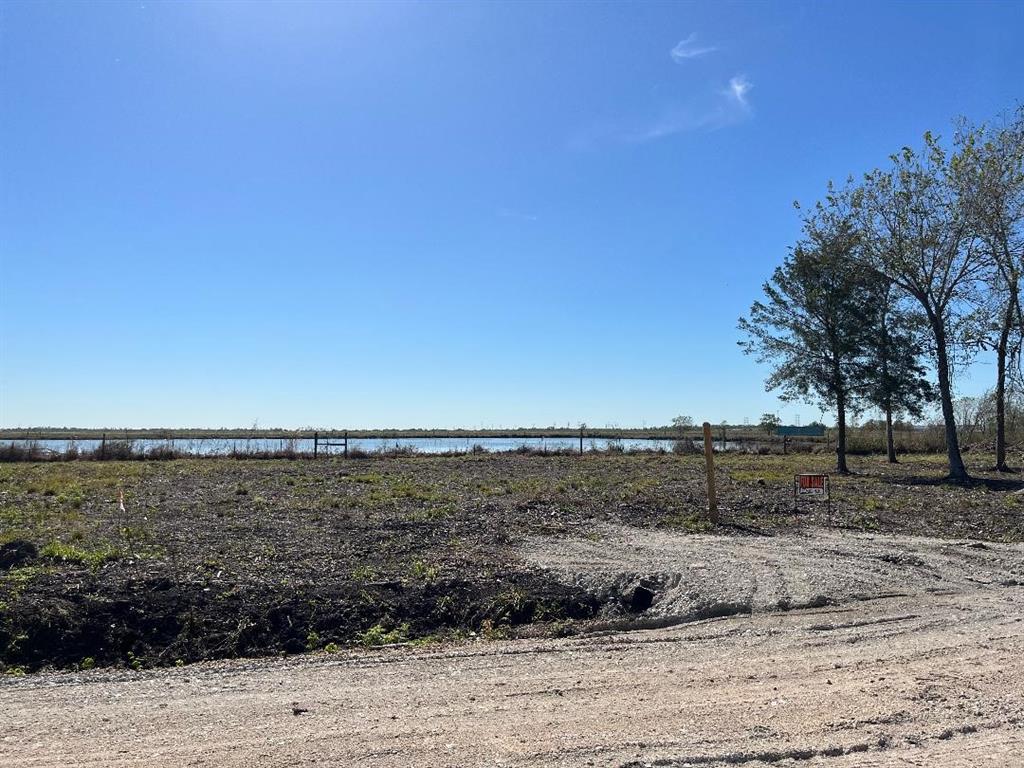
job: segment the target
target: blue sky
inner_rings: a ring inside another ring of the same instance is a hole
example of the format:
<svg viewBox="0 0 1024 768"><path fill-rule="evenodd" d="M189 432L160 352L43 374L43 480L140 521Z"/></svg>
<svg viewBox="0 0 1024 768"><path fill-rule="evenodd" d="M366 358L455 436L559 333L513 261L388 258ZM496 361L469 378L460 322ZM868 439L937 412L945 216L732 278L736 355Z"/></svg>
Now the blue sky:
<svg viewBox="0 0 1024 768"><path fill-rule="evenodd" d="M1024 3L546 4L57 3L4 1L0 14L0 424L107 426L444 426L662 424L678 414L737 423L770 410L806 423L820 414L813 406L780 405L762 386L765 371L738 351L736 324L800 230L791 202L816 200L828 181L868 170L928 129L945 133L956 115L986 120L1024 97ZM994 366L982 360L960 386L968 394L987 388Z"/></svg>

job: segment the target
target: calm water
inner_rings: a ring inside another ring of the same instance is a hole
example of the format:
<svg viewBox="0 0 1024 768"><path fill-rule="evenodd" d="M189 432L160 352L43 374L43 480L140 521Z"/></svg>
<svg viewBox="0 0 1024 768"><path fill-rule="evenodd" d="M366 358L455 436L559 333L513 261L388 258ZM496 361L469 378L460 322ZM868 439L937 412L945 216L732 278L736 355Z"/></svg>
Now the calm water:
<svg viewBox="0 0 1024 768"><path fill-rule="evenodd" d="M393 439L371 438L349 440L349 450L357 449L370 453L385 451L396 448L413 448L417 453L436 454L470 451L476 444L491 452L510 452L524 447L541 450L579 450L579 439L571 437L539 438L452 437L448 438L413 438ZM152 449L169 447L177 451L199 456L228 455L232 453L268 452L292 449L300 453L313 453L313 439L246 438L236 439L207 438L203 439L141 439L132 441L133 452L147 452ZM675 440L657 439L629 439L617 441L600 438L584 438L584 451L605 451L612 445L620 446L625 450L672 450ZM24 446L32 442L43 450L55 453L62 453L74 445L81 451L94 451L100 447L101 441L97 439L72 441L64 440L9 441L14 444ZM323 437L319 449L321 453L342 454L342 447L325 447ZM725 450L736 450L742 447L741 443L729 441L725 443ZM722 440L715 440L715 450L722 450ZM341 442L341 438L329 438L330 442ZM695 440L693 445L702 446L702 441Z"/></svg>

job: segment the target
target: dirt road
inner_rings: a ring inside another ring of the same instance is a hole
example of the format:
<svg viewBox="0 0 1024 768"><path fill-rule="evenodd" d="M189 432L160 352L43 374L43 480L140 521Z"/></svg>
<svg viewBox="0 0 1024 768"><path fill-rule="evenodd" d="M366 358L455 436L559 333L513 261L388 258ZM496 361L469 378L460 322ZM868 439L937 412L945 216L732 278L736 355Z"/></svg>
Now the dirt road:
<svg viewBox="0 0 1024 768"><path fill-rule="evenodd" d="M0 682L0 766L291 766L642 765L1024 766L1024 551L1021 547L845 536L733 540L727 557L709 536L654 543L677 551L661 560L641 548L631 558L622 531L608 530L603 541L573 540L534 546L526 553L539 564L620 587L642 574L655 580L654 615L686 614L694 605L739 604L752 612L655 629L600 633L565 638L474 643L438 648L398 648L267 661L217 662L161 671L42 674ZM746 582L697 577L727 561L751 574ZM780 599L796 604L827 602L826 606L779 611Z"/></svg>

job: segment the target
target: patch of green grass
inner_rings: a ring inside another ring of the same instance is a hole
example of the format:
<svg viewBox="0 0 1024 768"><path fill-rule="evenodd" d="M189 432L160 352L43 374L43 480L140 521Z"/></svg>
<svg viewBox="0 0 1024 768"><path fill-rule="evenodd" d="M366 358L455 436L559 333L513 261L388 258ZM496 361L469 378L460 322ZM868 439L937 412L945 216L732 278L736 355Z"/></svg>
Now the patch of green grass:
<svg viewBox="0 0 1024 768"><path fill-rule="evenodd" d="M374 580L377 576L376 570L370 566L366 565L360 565L352 571L352 576L353 580L361 582L366 582Z"/></svg>
<svg viewBox="0 0 1024 768"><path fill-rule="evenodd" d="M710 531L714 525L703 514L696 512L675 512L663 516L658 522L659 526L685 531L691 533L698 533Z"/></svg>
<svg viewBox="0 0 1024 768"><path fill-rule="evenodd" d="M760 481L770 484L783 484L788 486L794 482L794 473L788 470L768 469L729 469L729 475L732 480L738 482L751 482L756 483Z"/></svg>
<svg viewBox="0 0 1024 768"><path fill-rule="evenodd" d="M27 584L39 576L54 572L56 569L50 566L34 565L30 565L10 570L0 577L0 584L7 588L9 597L16 598L21 592Z"/></svg>
<svg viewBox="0 0 1024 768"><path fill-rule="evenodd" d="M438 568L429 564L422 560L417 560L412 563L409 570L410 576L414 579L426 582L433 582L436 578L438 574Z"/></svg>
<svg viewBox="0 0 1024 768"><path fill-rule="evenodd" d="M524 590L512 586L495 597L488 612L492 615L495 623L507 622L514 616L522 614L527 609L528 595Z"/></svg>
<svg viewBox="0 0 1024 768"><path fill-rule="evenodd" d="M67 544L56 540L48 543L40 551L40 556L47 559L79 564L93 567L97 567L109 561L119 559L122 555L121 551L113 547L106 547L98 549L83 549L71 544Z"/></svg>
<svg viewBox="0 0 1024 768"><path fill-rule="evenodd" d="M84 495L81 488L70 488L61 493L56 496L56 501L63 506L69 506L75 509L80 509L84 501Z"/></svg>
<svg viewBox="0 0 1024 768"><path fill-rule="evenodd" d="M430 485L414 483L406 480L400 480L390 488L391 495L396 498L427 502L447 500L446 498Z"/></svg>
<svg viewBox="0 0 1024 768"><path fill-rule="evenodd" d="M505 625L499 625L490 619L486 619L481 622L480 631L480 635L487 640L503 640L511 637L511 631L509 627Z"/></svg>
<svg viewBox="0 0 1024 768"><path fill-rule="evenodd" d="M11 528L0 531L0 545L6 544L17 539L22 539L31 538L31 534L27 529L21 528Z"/></svg>
<svg viewBox="0 0 1024 768"><path fill-rule="evenodd" d="M346 478L350 481L361 484L367 484L374 485L383 483L384 477L378 473L367 473L363 474L351 475Z"/></svg>
<svg viewBox="0 0 1024 768"><path fill-rule="evenodd" d="M357 642L366 647L373 647L398 643L405 642L409 639L409 632L410 628L408 623L403 623L388 631L383 624L379 623L364 632L357 634Z"/></svg>
<svg viewBox="0 0 1024 768"><path fill-rule="evenodd" d="M857 513L852 518L850 522L851 526L860 528L866 530L878 530L880 526L880 522L877 516L863 513Z"/></svg>

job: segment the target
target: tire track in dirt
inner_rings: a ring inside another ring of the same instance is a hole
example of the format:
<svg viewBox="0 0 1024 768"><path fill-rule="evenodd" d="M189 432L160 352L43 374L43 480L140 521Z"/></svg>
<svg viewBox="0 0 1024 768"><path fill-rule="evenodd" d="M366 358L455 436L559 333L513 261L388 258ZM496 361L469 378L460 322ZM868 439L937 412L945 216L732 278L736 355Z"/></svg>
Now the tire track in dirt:
<svg viewBox="0 0 1024 768"><path fill-rule="evenodd" d="M688 592L725 586L756 556L758 590L751 592L751 577L717 597L698 595L697 600L747 599L755 607L751 614L707 619L661 629L418 648L407 647L272 660L205 663L179 669L43 674L0 681L0 764L7 768L96 767L215 765L227 768L312 765L436 766L591 766L772 765L883 766L913 764L978 768L1014 765L1024 739L1024 587L999 585L1019 567L1020 550L993 546L982 558L957 559L957 544L869 539L806 541L753 550L707 537L654 537L661 558L607 536L604 542L548 541L543 552L562 551L561 563L599 584L617 584L621 576L677 574L663 582L679 593L677 608L696 605ZM820 592L830 600L825 607L785 611L769 608L777 592L757 591L776 578L795 600ZM844 556L839 568L814 563L826 547L862 551L870 578L845 578L858 559ZM909 552L925 565L902 565L872 558L891 552ZM913 577L916 568L938 569L945 590L929 592L930 576ZM910 596L883 597L901 579ZM987 585L967 578L987 569ZM862 600L865 584L878 593ZM293 701L307 712L294 716ZM808 587L790 587L804 577Z"/></svg>
<svg viewBox="0 0 1024 768"><path fill-rule="evenodd" d="M709 616L767 612L845 603L892 595L925 594L936 590L959 591L985 586L996 587L1024 583L1024 545L953 542L925 538L817 530L813 535L785 535L772 538L700 535L606 525L596 535L587 539L534 537L520 550L523 560L606 600L605 619L621 620L642 614L642 624L692 620ZM637 606L632 597L638 586L653 592L648 605Z"/></svg>

